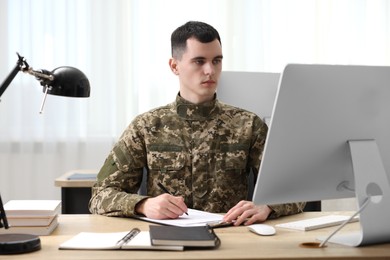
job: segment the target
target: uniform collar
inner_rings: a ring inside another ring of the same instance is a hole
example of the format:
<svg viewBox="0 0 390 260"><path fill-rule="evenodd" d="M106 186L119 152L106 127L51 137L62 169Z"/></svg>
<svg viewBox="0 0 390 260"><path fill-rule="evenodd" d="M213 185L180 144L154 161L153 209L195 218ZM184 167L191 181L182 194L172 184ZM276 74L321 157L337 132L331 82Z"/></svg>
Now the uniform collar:
<svg viewBox="0 0 390 260"><path fill-rule="evenodd" d="M199 104L195 104L191 103L183 98L182 98L179 93L176 98L176 102L175 102L177 114L178 114L180 118L182 118L186 120L198 120L200 121L209 119L213 118L218 114L220 109L219 107L219 103L216 98L216 94L214 95L214 99L211 101L205 103Z"/></svg>

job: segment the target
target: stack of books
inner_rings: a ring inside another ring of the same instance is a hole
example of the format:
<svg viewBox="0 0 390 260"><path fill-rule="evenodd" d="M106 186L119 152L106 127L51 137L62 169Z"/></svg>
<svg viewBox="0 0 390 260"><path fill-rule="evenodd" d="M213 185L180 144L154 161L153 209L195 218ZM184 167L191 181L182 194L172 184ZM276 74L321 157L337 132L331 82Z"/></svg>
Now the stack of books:
<svg viewBox="0 0 390 260"><path fill-rule="evenodd" d="M58 216L61 211L61 200L9 200L4 206L9 226L9 229L0 228L0 234L5 234L24 233L41 236L42 235L50 235L58 225Z"/></svg>

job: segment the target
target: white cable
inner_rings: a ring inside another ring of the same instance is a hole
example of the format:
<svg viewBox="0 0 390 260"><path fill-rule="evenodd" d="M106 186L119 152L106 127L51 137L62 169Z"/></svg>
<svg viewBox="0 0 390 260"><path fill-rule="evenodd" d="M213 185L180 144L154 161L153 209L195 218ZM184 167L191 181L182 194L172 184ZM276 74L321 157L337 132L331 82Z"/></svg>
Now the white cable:
<svg viewBox="0 0 390 260"><path fill-rule="evenodd" d="M357 215L364 210L364 209L369 203L371 198L370 196L366 198L366 199L362 205L351 217L346 220L334 231L322 242L320 243L319 247L324 247L325 245L329 240L331 238L340 230L347 224Z"/></svg>

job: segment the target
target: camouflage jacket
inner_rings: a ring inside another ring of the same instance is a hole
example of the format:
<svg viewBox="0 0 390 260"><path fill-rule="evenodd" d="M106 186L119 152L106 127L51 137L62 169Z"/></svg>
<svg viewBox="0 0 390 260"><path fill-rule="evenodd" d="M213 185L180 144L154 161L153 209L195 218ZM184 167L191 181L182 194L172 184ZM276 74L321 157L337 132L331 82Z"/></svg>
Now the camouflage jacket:
<svg viewBox="0 0 390 260"><path fill-rule="evenodd" d="M98 175L98 179L92 190L92 197L89 204L91 213L113 216L133 216L135 205L146 197L156 196L164 192L156 184L160 182L176 195L184 196L185 204L190 208L219 213L226 212L241 200L248 200L248 174L251 168L257 177L262 153L268 128L258 116L253 113L220 102L216 99L205 104L197 105L187 102L178 95L175 102L152 110L136 117L124 132L112 149ZM270 217L297 213L302 210L303 204L293 204L272 205L273 212ZM138 195L144 168L147 169L147 195Z"/></svg>

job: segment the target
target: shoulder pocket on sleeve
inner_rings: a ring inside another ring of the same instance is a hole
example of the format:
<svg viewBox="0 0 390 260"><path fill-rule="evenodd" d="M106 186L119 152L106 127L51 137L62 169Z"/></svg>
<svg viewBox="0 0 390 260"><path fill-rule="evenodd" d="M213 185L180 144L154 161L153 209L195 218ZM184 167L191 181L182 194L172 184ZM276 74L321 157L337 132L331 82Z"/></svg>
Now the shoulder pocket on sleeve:
<svg viewBox="0 0 390 260"><path fill-rule="evenodd" d="M142 168L143 166L141 159L137 160L132 154L127 147L127 146L124 141L119 141L114 147L112 151L113 153L113 158L115 163L119 170L124 172L128 172L130 168Z"/></svg>

